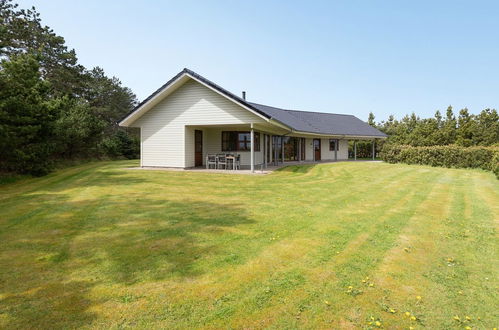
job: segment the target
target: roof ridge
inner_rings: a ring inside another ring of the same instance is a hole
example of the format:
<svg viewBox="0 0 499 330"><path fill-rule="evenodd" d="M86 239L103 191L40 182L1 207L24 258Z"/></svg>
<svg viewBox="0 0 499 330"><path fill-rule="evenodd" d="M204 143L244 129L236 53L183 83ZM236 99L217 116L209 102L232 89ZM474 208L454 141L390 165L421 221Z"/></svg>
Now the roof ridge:
<svg viewBox="0 0 499 330"><path fill-rule="evenodd" d="M290 112L296 111L295 112L315 113L320 114L333 115L348 116L355 117L354 115L348 114L333 113L314 111L298 110L292 109L288 109L280 108L259 103L253 102L248 102L250 103L262 106L264 106L280 110Z"/></svg>
<svg viewBox="0 0 499 330"><path fill-rule="evenodd" d="M356 117L353 115L349 114L331 113L326 112L310 111L303 110L287 109L283 109L284 111L293 112L291 111L297 112L314 113L320 114L333 115L343 116L347 116Z"/></svg>

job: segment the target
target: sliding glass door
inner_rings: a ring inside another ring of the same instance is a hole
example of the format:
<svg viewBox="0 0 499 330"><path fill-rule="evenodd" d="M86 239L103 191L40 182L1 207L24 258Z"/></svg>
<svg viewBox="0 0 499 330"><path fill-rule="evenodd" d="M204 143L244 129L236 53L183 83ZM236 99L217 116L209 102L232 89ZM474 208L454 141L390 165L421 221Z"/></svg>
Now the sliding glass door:
<svg viewBox="0 0 499 330"><path fill-rule="evenodd" d="M284 154L284 161L298 161L300 156L300 139L301 141L301 160L305 160L305 139L303 138L284 136L273 136L272 143L272 154L277 161L282 162L283 160L283 152Z"/></svg>
<svg viewBox="0 0 499 330"><path fill-rule="evenodd" d="M294 137L284 137L284 160L287 161L297 161L298 159L298 138Z"/></svg>

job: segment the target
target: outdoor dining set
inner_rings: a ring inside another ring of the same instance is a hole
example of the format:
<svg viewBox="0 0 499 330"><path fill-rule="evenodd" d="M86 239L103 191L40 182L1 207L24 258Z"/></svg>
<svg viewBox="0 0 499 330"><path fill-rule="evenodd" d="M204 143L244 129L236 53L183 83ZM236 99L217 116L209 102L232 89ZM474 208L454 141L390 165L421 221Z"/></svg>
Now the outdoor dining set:
<svg viewBox="0 0 499 330"><path fill-rule="evenodd" d="M220 168L226 169L239 170L241 161L240 160L240 154L228 154L222 153L224 154L208 154L206 157L206 169L222 169Z"/></svg>

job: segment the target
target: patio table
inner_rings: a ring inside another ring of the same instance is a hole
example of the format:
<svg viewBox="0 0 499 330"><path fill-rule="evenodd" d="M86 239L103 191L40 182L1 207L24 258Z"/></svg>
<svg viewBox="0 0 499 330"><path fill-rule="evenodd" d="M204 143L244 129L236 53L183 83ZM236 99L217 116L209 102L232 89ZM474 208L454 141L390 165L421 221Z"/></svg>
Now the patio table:
<svg viewBox="0 0 499 330"><path fill-rule="evenodd" d="M232 163L232 170L235 170L236 168L236 156L234 155L227 155L226 158L228 161Z"/></svg>

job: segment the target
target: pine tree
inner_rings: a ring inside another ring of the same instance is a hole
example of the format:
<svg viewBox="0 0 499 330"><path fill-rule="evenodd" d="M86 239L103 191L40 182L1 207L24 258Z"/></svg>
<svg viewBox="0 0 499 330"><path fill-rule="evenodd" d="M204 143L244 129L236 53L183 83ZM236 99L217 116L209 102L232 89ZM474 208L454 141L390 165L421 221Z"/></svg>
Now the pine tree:
<svg viewBox="0 0 499 330"><path fill-rule="evenodd" d="M51 101L49 97L50 84L41 79L39 62L31 55L25 54L11 57L10 61L3 60L1 64L3 69L0 73L0 128L0 155L1 153L0 167L5 170L36 175L44 175L49 171L51 162L50 157L54 149L53 136L53 124L58 110L57 104Z"/></svg>
<svg viewBox="0 0 499 330"><path fill-rule="evenodd" d="M374 127L376 127L375 118L374 114L371 111L368 116L368 124Z"/></svg>

